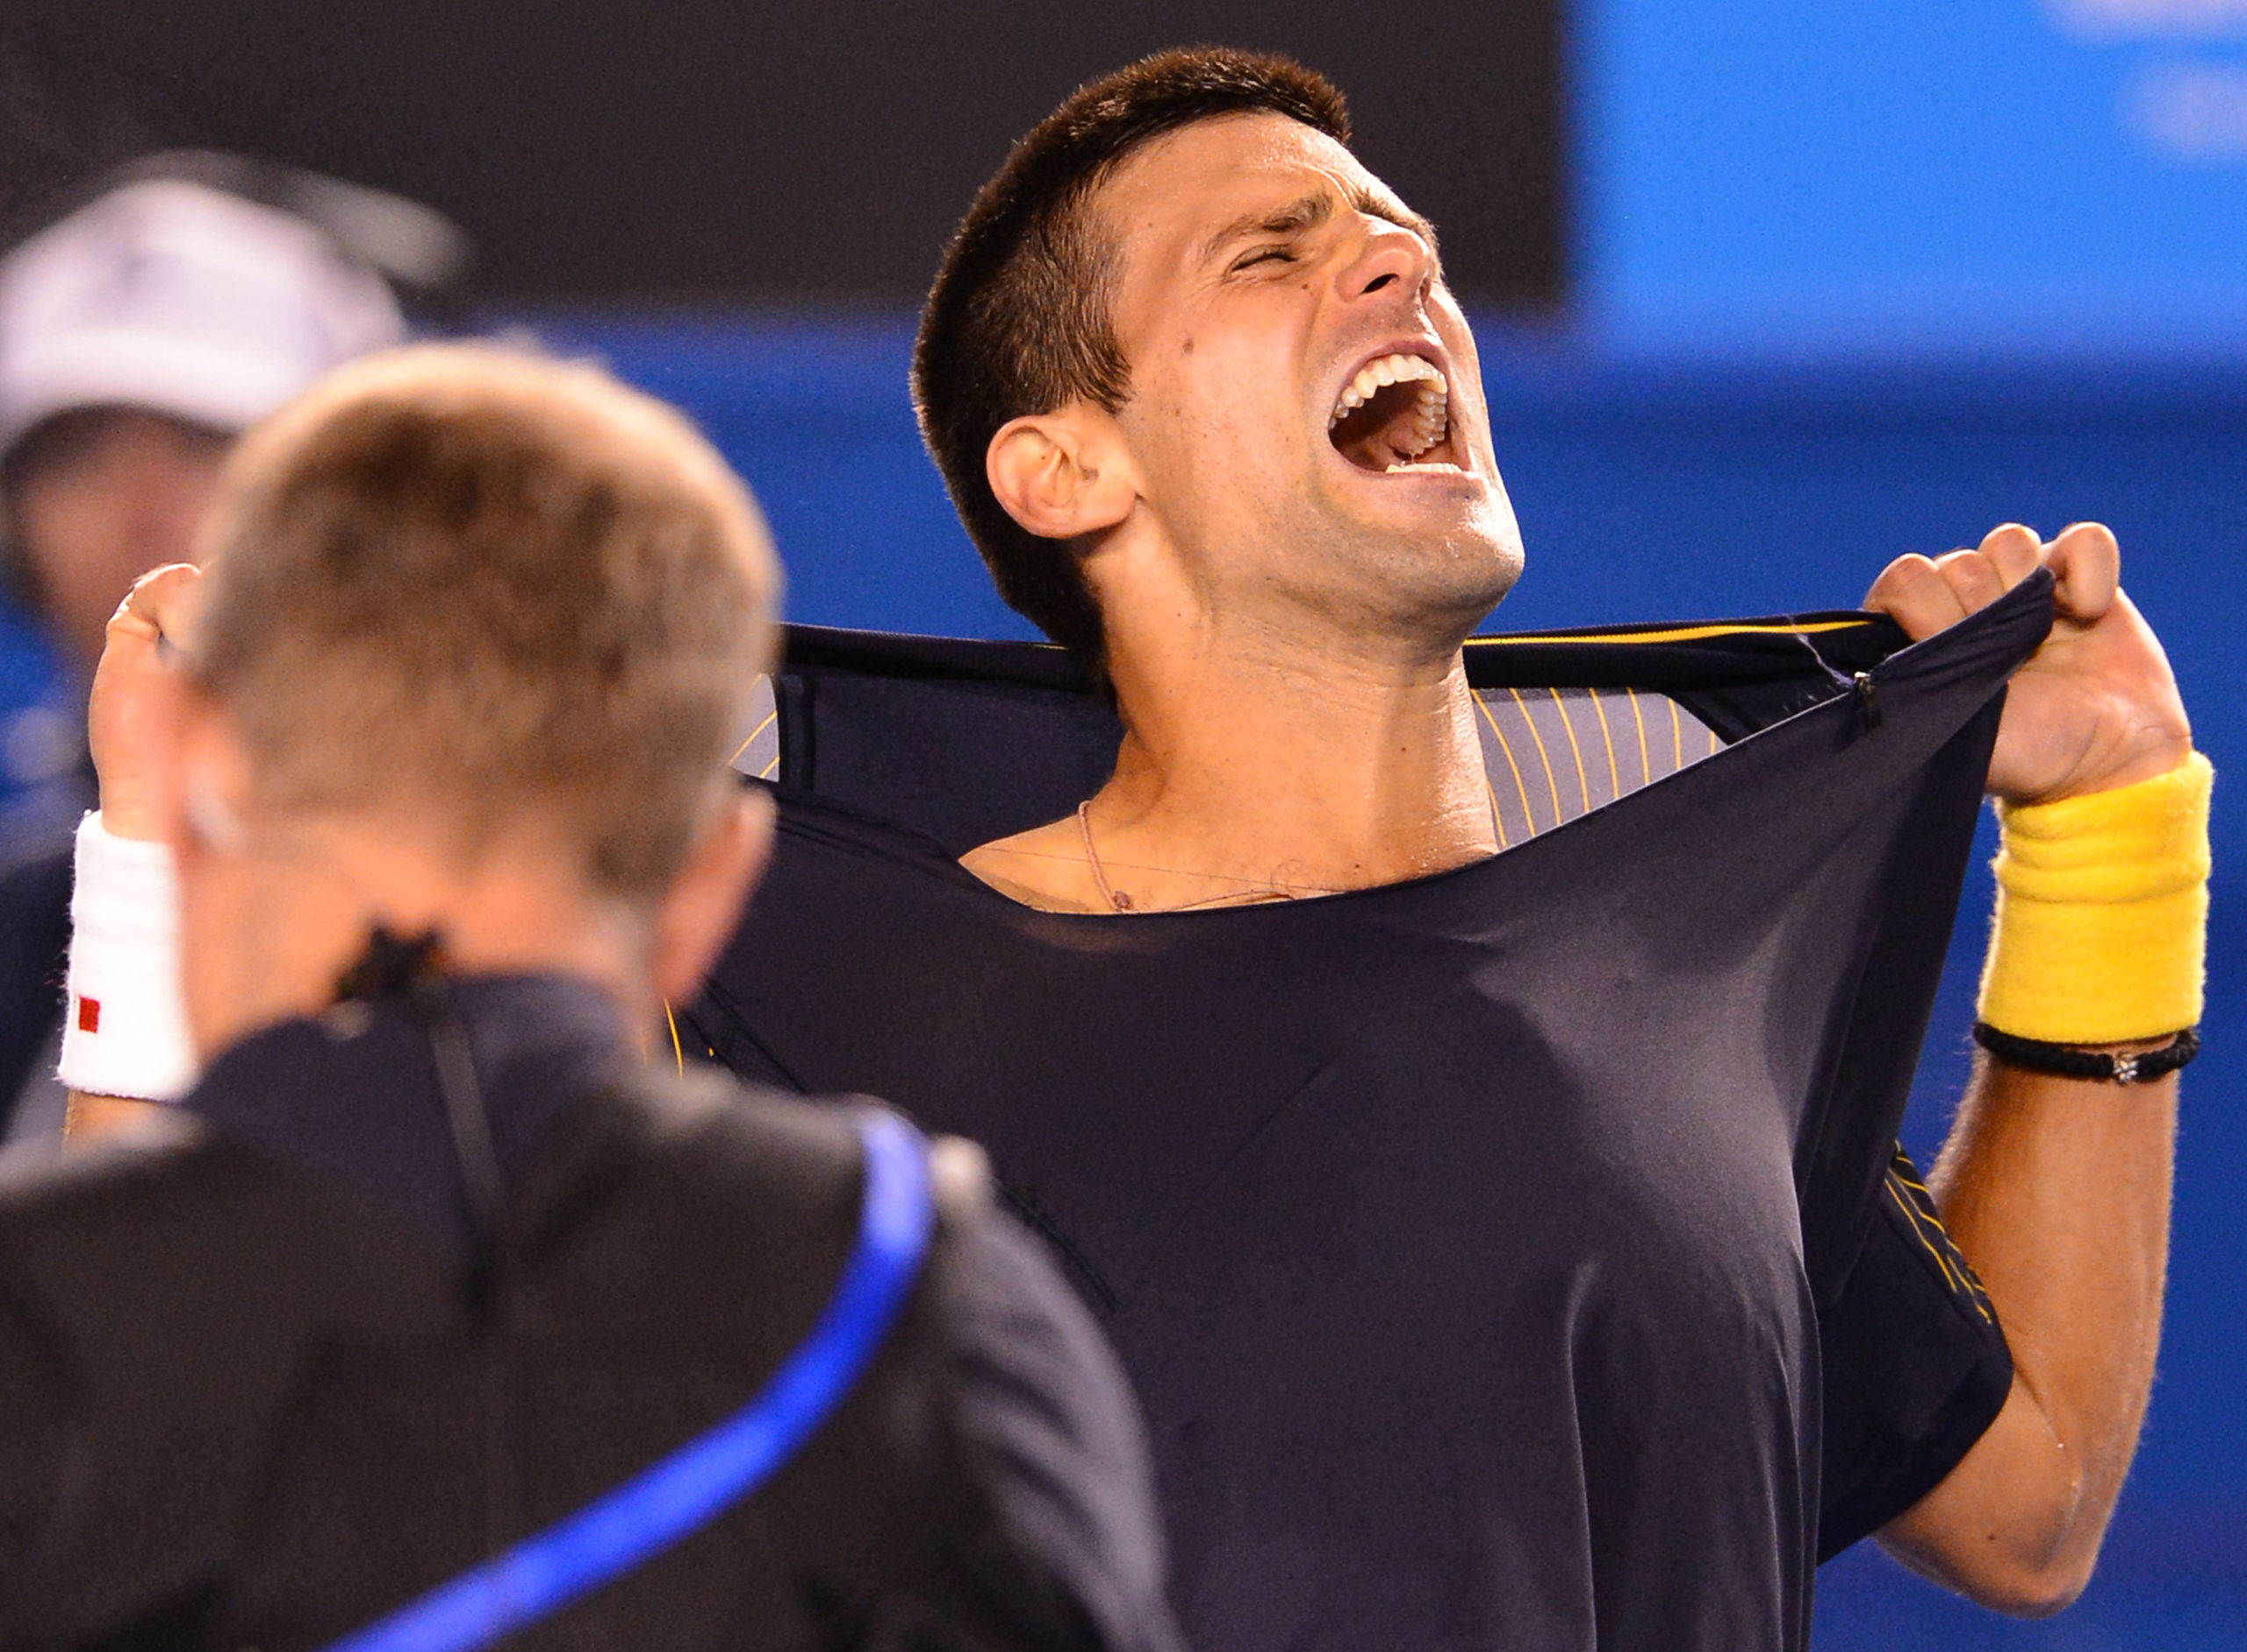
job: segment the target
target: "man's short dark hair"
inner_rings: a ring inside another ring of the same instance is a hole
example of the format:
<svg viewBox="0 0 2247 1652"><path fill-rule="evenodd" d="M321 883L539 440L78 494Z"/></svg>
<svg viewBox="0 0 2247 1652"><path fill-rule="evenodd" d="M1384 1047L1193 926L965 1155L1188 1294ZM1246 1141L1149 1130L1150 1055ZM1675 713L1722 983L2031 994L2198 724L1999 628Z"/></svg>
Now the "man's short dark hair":
<svg viewBox="0 0 2247 1652"><path fill-rule="evenodd" d="M991 439L1009 420L1088 400L1113 413L1128 398L1130 374L1109 315L1115 247L1087 209L1092 193L1145 143L1188 125L1231 113L1275 112L1346 143L1350 132L1344 95L1325 78L1284 57L1202 47L1164 52L1080 88L1015 146L1003 167L979 192L948 247L922 317L912 370L915 401L924 437L1004 601L1096 670L1102 662L1102 621L1079 567L1060 545L1030 534L1009 516L989 486L985 463Z"/></svg>

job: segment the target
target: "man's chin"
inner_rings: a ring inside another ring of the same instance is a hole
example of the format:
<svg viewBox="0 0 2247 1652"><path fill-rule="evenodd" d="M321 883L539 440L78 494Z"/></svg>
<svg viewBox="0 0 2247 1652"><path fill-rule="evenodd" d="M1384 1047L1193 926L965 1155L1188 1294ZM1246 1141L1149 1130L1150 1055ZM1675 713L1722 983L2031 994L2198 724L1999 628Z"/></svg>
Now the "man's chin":
<svg viewBox="0 0 2247 1652"><path fill-rule="evenodd" d="M1482 618L1485 619L1496 610L1518 581L1526 568L1526 555L1518 543L1513 543L1497 553L1477 600Z"/></svg>
<svg viewBox="0 0 2247 1652"><path fill-rule="evenodd" d="M1509 593L1522 572L1523 558L1518 544L1483 542L1452 535L1414 545L1400 557L1398 540L1389 537L1373 547L1360 584L1368 598L1360 609L1360 624L1386 631L1417 651L1447 652L1482 626Z"/></svg>
<svg viewBox="0 0 2247 1652"><path fill-rule="evenodd" d="M1440 595L1447 612L1470 634L1489 620L1517 584L1524 569L1524 558L1518 546L1507 553L1493 555L1490 559L1460 570L1457 578L1441 582L1445 587Z"/></svg>
<svg viewBox="0 0 2247 1652"><path fill-rule="evenodd" d="M1447 608L1475 610L1477 621L1497 607L1518 580L1526 558L1511 506L1501 493L1494 503L1485 499L1468 510L1420 509L1379 512L1360 528L1368 560L1402 591L1411 591Z"/></svg>

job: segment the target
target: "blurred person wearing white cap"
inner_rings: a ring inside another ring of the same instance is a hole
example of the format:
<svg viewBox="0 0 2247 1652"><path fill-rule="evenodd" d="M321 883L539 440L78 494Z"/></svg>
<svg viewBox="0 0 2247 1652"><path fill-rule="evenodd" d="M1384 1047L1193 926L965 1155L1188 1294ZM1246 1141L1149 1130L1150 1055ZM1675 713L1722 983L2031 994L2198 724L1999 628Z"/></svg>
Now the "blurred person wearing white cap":
<svg viewBox="0 0 2247 1652"><path fill-rule="evenodd" d="M346 360L404 338L404 319L384 281L311 222L200 183L170 177L128 182L29 240L0 262L0 482L7 506L11 575L84 675L99 657L106 620L139 574L183 555L233 436Z"/></svg>
<svg viewBox="0 0 2247 1652"><path fill-rule="evenodd" d="M407 326L384 271L414 274L414 260L386 257L384 244L416 241L456 260L458 233L434 212L391 196L235 157L187 154L152 157L0 258L0 563L10 598L41 633L55 661L45 691L0 690L0 1124L13 1117L15 1135L51 1133L61 1100L50 1078L61 1012L54 967L67 928L68 834L92 798L83 732L83 703L108 620L142 572L183 558L234 436L345 361L404 340Z"/></svg>

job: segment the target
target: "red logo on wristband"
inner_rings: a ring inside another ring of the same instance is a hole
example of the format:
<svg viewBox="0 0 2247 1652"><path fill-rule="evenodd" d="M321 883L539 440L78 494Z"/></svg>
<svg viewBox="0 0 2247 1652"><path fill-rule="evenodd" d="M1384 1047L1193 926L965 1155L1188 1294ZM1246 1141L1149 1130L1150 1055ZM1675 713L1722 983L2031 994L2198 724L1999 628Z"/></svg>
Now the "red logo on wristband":
<svg viewBox="0 0 2247 1652"><path fill-rule="evenodd" d="M97 1033L100 1016L100 1004L98 1001L81 995L78 1001L77 1030L90 1034Z"/></svg>

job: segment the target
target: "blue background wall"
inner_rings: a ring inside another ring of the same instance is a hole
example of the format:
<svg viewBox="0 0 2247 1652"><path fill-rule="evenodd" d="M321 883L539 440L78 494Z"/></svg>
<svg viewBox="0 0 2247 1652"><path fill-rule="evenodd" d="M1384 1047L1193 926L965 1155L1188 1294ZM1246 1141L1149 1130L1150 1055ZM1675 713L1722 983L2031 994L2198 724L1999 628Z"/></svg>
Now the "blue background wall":
<svg viewBox="0 0 2247 1652"><path fill-rule="evenodd" d="M2203 343L2247 335L2247 9L2231 0L1741 0L1710 7L1637 0L1579 0L1578 203L1584 304L1606 332L1655 342L1683 339L1870 344L1885 350L1913 336L2014 342L2040 350L2129 339Z"/></svg>

